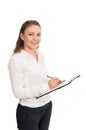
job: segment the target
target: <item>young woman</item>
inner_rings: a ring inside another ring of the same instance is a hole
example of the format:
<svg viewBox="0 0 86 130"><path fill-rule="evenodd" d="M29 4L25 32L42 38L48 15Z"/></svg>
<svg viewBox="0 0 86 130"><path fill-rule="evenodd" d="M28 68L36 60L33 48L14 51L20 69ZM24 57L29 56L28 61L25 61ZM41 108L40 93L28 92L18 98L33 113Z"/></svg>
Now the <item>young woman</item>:
<svg viewBox="0 0 86 130"><path fill-rule="evenodd" d="M41 27L39 23L35 20L31 20L23 23L20 30L18 39L16 43L16 47L15 47L13 55L10 58L8 66L13 93L14 93L15 97L19 99L19 101L16 112L17 122L17 126L19 130L48 130L49 126L50 119L51 115L52 106L52 102L49 94L38 99L36 99L36 96L38 96L43 93L44 93L57 86L61 81L57 78L54 78L56 77L50 79L47 77L48 71L47 73L47 68L43 54L38 50L39 44L41 40Z"/></svg>

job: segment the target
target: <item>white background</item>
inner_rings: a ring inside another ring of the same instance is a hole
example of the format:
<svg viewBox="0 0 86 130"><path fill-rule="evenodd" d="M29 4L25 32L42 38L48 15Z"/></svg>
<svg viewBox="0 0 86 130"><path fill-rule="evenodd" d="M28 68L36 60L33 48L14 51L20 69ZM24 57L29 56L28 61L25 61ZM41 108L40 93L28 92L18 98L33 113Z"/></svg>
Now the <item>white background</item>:
<svg viewBox="0 0 86 130"><path fill-rule="evenodd" d="M49 74L52 76L56 76L62 79L68 79L80 73L81 77L73 82L72 84L58 91L53 92L51 95L53 102L53 108L50 126L50 130L86 130L86 74L86 57L85 59L86 53L85 45L86 43L86 7L85 0L18 0L14 1L10 0L1 0L0 3L0 129L7 130L17 130L16 125L16 108L18 101L14 96L12 92L9 77L8 69L7 67L10 56L13 52L20 28L22 23L27 20L36 19L41 24L42 28L42 39L40 49L43 53L45 57L48 66Z"/></svg>

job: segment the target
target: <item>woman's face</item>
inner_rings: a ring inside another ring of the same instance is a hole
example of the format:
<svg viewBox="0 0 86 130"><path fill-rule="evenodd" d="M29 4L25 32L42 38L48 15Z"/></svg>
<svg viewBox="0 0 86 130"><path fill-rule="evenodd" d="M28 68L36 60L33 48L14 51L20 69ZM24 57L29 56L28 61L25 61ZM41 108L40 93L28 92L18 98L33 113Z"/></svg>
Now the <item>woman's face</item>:
<svg viewBox="0 0 86 130"><path fill-rule="evenodd" d="M21 33L20 36L21 38L24 42L24 49L26 50L30 49L28 50L33 50L37 48L38 48L39 44L41 40L41 28L40 27L36 25L31 25L33 26L27 27L24 32L25 33Z"/></svg>

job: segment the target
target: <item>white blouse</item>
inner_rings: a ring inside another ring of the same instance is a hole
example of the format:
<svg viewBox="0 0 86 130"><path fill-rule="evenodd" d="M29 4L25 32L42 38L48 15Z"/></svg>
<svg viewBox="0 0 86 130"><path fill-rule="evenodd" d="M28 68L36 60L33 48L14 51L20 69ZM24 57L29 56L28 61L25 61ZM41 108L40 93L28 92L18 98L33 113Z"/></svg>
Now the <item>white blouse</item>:
<svg viewBox="0 0 86 130"><path fill-rule="evenodd" d="M32 55L24 50L23 50L18 53L13 54L10 58L8 65L9 72L12 88L14 94L16 98L19 98L19 103L24 106L33 107L39 107L44 105L50 101L50 94L47 95L37 99L35 97L40 95L41 94L46 92L49 91L48 81L47 74L47 67L45 62L44 57L40 51L38 50L37 49L38 59L38 63L36 60Z"/></svg>

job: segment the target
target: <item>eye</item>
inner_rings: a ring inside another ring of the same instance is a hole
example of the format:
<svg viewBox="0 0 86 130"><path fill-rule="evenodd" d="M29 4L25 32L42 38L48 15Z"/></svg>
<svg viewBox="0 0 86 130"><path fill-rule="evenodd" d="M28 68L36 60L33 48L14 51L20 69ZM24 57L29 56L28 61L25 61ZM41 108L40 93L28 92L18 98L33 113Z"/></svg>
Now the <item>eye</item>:
<svg viewBox="0 0 86 130"><path fill-rule="evenodd" d="M37 33L37 36L41 36L40 32L38 35Z"/></svg>
<svg viewBox="0 0 86 130"><path fill-rule="evenodd" d="M27 34L30 36L34 35L30 33L31 34Z"/></svg>

